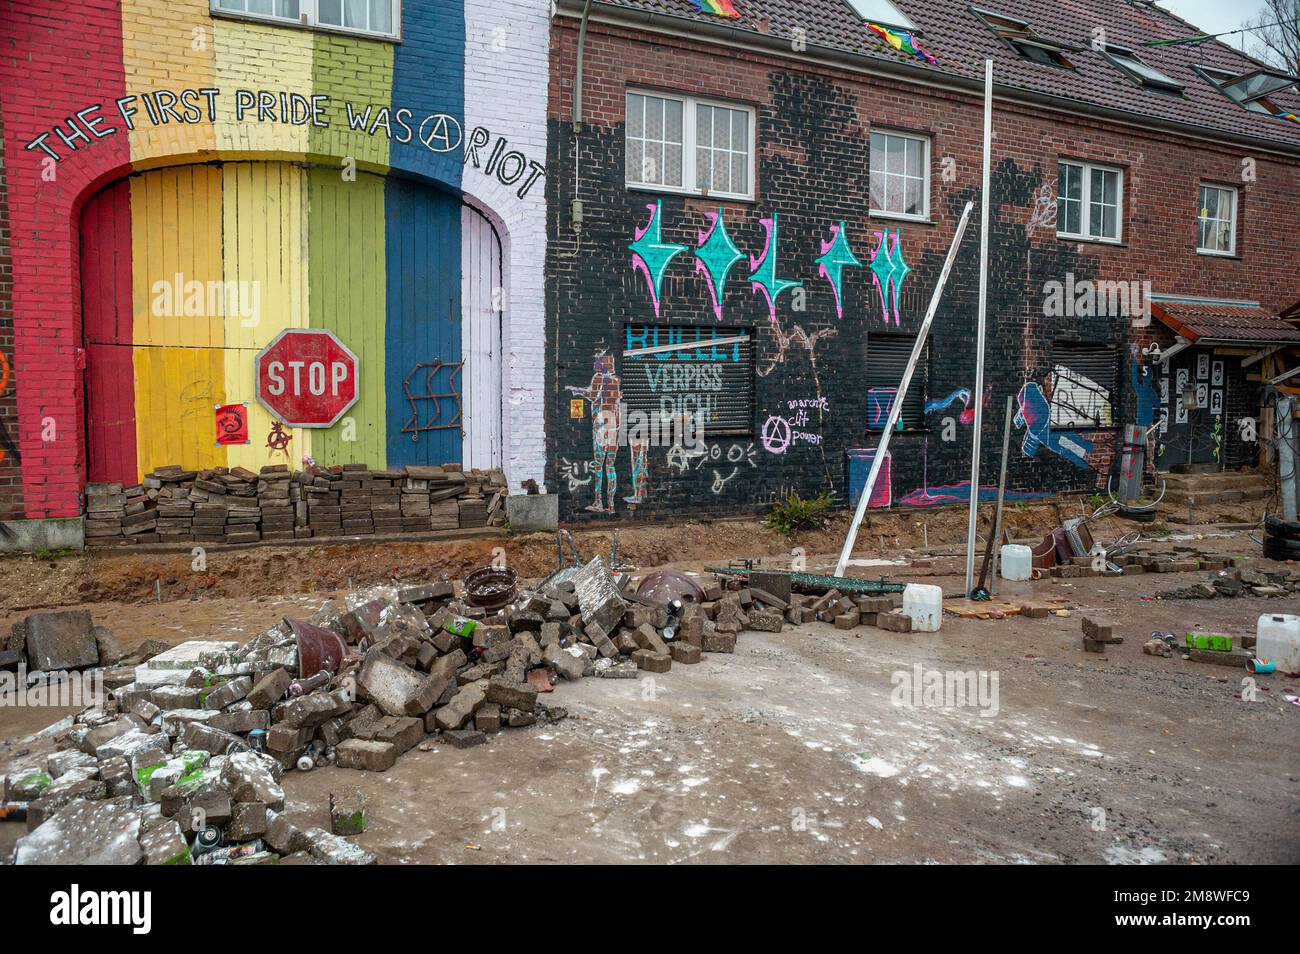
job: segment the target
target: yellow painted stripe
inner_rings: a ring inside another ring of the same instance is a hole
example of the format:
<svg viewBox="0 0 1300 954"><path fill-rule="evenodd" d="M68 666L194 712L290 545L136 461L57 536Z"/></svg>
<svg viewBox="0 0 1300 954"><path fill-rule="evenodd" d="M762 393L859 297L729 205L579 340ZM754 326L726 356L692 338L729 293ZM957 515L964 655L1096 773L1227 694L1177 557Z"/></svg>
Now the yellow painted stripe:
<svg viewBox="0 0 1300 954"><path fill-rule="evenodd" d="M218 98L216 141L221 152L250 157L289 153L296 157L304 157L308 150L310 124L297 126L280 121L279 93L297 93L310 99L312 92L313 35L308 31L219 18L214 20L216 84L223 91ZM257 109L245 112L242 121L236 121L236 91L243 89L256 93L260 90L275 93L275 120L258 120Z"/></svg>
<svg viewBox="0 0 1300 954"><path fill-rule="evenodd" d="M137 446L137 458L141 474L161 465L178 464L187 467L210 467L225 464L225 450L215 446L213 407L225 401L222 317L211 311L223 307L220 220L210 214L220 203L221 179L219 171L207 166L188 166L145 173L131 179L133 329Z"/></svg>
<svg viewBox="0 0 1300 954"><path fill-rule="evenodd" d="M363 173L353 181L345 181L336 169L310 169L309 279L312 327L331 329L358 358L361 396L345 418L333 427L314 434L317 461L322 464L362 463L378 467L385 466L385 350L386 286L383 178Z"/></svg>
<svg viewBox="0 0 1300 954"><path fill-rule="evenodd" d="M122 32L126 94L139 96L161 90L168 90L180 95L181 90L214 87L215 60L209 0L121 0ZM143 103L137 100L133 105L137 110L136 127L129 134L132 162L164 155L183 155L215 149L215 130L206 117L206 104L200 97L195 103L204 111L203 121L195 124L170 122L157 126L149 120Z"/></svg>
<svg viewBox="0 0 1300 954"><path fill-rule="evenodd" d="M225 393L248 403L251 445L227 448L231 466L243 466L255 470L266 464L288 463L300 467L302 456L312 454L313 437L308 429L287 429L292 436L286 453L274 451L266 445L272 430L272 417L256 400L254 357L286 327L307 327L306 198L305 172L286 163L233 163L223 166L224 181L222 219L224 226L226 280L256 291L255 308L246 309L246 314L227 316L225 324L226 354Z"/></svg>

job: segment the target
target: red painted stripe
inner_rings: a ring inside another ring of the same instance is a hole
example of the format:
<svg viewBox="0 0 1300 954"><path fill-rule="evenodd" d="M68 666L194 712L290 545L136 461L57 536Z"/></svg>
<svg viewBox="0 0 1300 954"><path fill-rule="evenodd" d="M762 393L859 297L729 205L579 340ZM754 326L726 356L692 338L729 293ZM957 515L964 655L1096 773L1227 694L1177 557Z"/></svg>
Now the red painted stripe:
<svg viewBox="0 0 1300 954"><path fill-rule="evenodd" d="M87 354L86 393L87 470L89 481L118 482L129 485L137 482L137 467L132 336L133 332L130 187L127 180L121 180L96 195L85 207L81 219L83 328Z"/></svg>
<svg viewBox="0 0 1300 954"><path fill-rule="evenodd" d="M0 69L12 254L14 329L13 369L18 411L18 438L22 456L24 513L31 518L77 516L85 471L82 374L76 360L81 343L78 209L100 184L129 170L129 142L113 101L125 94L121 15L118 0L83 0L74 4L34 3L0 0L0 37L5 37ZM116 133L69 150L53 136L52 127L65 125L79 111L97 105L105 123L99 128L116 127ZM54 167L54 181L42 177L41 153L25 146L42 133L50 133L58 151L68 157Z"/></svg>

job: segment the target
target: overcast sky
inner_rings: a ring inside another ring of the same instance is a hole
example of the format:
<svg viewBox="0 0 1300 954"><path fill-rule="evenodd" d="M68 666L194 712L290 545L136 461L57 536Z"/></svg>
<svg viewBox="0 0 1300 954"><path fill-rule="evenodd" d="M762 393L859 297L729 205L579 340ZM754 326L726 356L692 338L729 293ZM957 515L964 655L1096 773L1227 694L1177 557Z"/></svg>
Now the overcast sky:
<svg viewBox="0 0 1300 954"><path fill-rule="evenodd" d="M1256 17L1263 11L1264 0L1158 0L1160 5L1206 32L1211 34L1241 28L1246 20ZM1221 38L1226 42L1241 48L1248 48L1250 36L1246 34L1238 34L1233 36Z"/></svg>

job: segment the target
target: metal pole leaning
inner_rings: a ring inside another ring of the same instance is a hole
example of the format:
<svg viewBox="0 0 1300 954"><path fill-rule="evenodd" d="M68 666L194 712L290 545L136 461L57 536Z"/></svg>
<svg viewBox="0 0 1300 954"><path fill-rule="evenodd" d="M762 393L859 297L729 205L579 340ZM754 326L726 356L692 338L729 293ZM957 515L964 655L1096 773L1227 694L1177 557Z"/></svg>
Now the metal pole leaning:
<svg viewBox="0 0 1300 954"><path fill-rule="evenodd" d="M879 473L884 456L897 421L918 360L929 334L945 286L950 274L973 209L973 203L968 201L961 216L944 265L923 321L878 446L837 565L836 576L843 577Z"/></svg>
<svg viewBox="0 0 1300 954"><path fill-rule="evenodd" d="M965 594L969 597L973 584L979 489L983 395L984 387L984 360L987 306L991 179L992 113L994 60L988 59L985 63L984 131L981 212L981 240L979 289L972 454L965 582Z"/></svg>

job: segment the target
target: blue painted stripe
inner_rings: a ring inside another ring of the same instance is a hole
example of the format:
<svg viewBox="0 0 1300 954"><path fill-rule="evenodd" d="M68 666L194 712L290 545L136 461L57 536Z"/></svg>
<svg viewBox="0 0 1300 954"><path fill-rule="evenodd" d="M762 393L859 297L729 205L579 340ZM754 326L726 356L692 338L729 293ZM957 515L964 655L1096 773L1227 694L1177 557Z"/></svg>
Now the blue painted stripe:
<svg viewBox="0 0 1300 954"><path fill-rule="evenodd" d="M394 51L392 102L395 117L398 110L410 110L406 120L412 129L409 143L393 139L389 163L396 168L429 177L457 189L462 181L464 140L470 132L464 128L465 98L466 19L462 0L422 0L403 4L403 38ZM440 114L451 119L439 120Z"/></svg>
<svg viewBox="0 0 1300 954"><path fill-rule="evenodd" d="M429 395L466 392L464 372L453 380L453 368L433 369L434 362L454 363L462 361L461 322L462 303L461 202L456 196L416 182L390 177L385 185L385 217L387 278L385 342L386 369L387 461L390 468L408 464L435 465L462 460L462 440L456 399ZM456 426L419 429L430 424Z"/></svg>

